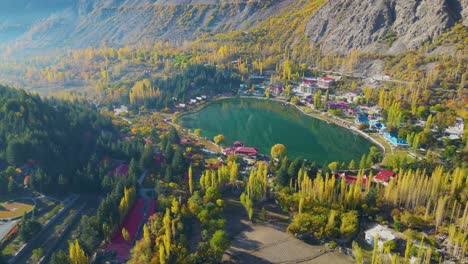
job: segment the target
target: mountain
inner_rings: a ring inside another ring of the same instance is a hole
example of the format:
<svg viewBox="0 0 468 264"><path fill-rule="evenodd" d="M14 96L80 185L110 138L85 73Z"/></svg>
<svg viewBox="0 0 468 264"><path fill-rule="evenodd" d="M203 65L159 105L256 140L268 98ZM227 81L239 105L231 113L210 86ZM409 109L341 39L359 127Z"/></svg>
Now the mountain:
<svg viewBox="0 0 468 264"><path fill-rule="evenodd" d="M325 5L308 21L306 33L313 45L322 45L325 51L346 51L354 48L373 52L387 48L390 53L398 53L405 50L418 48L426 42L433 40L448 29L454 26L457 21L462 21L464 25L468 26L468 0L381 0L349 1L331 0Z"/></svg>
<svg viewBox="0 0 468 264"><path fill-rule="evenodd" d="M39 49L59 47L79 48L94 47L104 44L111 46L118 46L148 43L161 39L183 41L235 31L250 31L270 21L280 21L284 14L300 15L301 21L306 26L304 31L295 31L296 39L307 37L311 45L321 45L325 51L345 52L354 48L372 52L396 53L409 49L418 48L427 41L432 40L459 22L468 25L468 0L353 0L349 1L335 0L315 0L311 1L299 0L267 0L261 1L215 0L38 0L22 0L16 2L14 10L23 14L35 14L20 23L9 21L4 11L0 15L0 40L11 45L15 44L15 49ZM313 2L317 2L320 8L307 14L299 13L302 6L308 5ZM285 22L282 26L287 29L289 25Z"/></svg>

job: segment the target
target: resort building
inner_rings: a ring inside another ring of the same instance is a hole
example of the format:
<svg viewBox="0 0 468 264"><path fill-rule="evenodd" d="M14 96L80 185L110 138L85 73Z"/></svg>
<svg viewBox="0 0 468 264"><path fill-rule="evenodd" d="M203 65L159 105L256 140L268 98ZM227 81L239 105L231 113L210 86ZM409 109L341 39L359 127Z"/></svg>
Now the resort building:
<svg viewBox="0 0 468 264"><path fill-rule="evenodd" d="M378 239L377 243L379 248L382 248L384 243L396 239L396 237L393 233L392 230L385 226L379 224L366 231L365 232L365 238L366 242L370 245L374 245L376 235L378 235Z"/></svg>
<svg viewBox="0 0 468 264"><path fill-rule="evenodd" d="M407 147L409 146L406 139L402 139L395 136L390 133L386 132L385 134L384 132L384 138L388 141L393 145L396 147Z"/></svg>
<svg viewBox="0 0 468 264"><path fill-rule="evenodd" d="M330 89L335 82L335 80L333 78L329 77L322 77L318 79L317 83L319 88L324 89Z"/></svg>
<svg viewBox="0 0 468 264"><path fill-rule="evenodd" d="M373 179L374 182L385 185L385 187L389 183L391 179L392 179L397 176L396 175L394 172L387 170L381 170Z"/></svg>
<svg viewBox="0 0 468 264"><path fill-rule="evenodd" d="M237 141L233 143L233 147L224 149L223 152L224 155L236 155L244 157L248 157L255 158L258 154L258 150L255 148L249 147L245 147L243 142Z"/></svg>
<svg viewBox="0 0 468 264"><path fill-rule="evenodd" d="M258 151L256 148L248 147L235 147L231 148L227 148L223 150L223 154L228 155L236 155L246 157L255 157L258 155Z"/></svg>
<svg viewBox="0 0 468 264"><path fill-rule="evenodd" d="M338 102L332 101L327 101L326 104L328 108L333 110L340 109L345 110L349 108L349 103L342 101L336 101Z"/></svg>
<svg viewBox="0 0 468 264"><path fill-rule="evenodd" d="M300 83L297 89L298 92L306 94L313 94L317 92L318 88L315 81L314 80L306 79L304 81Z"/></svg>

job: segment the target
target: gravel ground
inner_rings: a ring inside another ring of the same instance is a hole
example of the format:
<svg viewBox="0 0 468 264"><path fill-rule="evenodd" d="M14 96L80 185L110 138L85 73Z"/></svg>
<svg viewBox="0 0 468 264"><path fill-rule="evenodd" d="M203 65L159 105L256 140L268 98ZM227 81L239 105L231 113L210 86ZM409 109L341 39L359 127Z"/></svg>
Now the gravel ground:
<svg viewBox="0 0 468 264"><path fill-rule="evenodd" d="M270 218L270 223L252 223L247 219L244 208L239 204L229 200L226 211L228 221L227 228L229 235L233 238L231 248L226 251L223 259L223 263L276 263L280 264L293 263L311 263L316 264L321 263L332 264L350 264L354 262L352 257L334 252L326 252L324 247L317 245L311 245L293 237L285 231L285 226L275 224L275 219ZM266 214L271 216L274 214Z"/></svg>

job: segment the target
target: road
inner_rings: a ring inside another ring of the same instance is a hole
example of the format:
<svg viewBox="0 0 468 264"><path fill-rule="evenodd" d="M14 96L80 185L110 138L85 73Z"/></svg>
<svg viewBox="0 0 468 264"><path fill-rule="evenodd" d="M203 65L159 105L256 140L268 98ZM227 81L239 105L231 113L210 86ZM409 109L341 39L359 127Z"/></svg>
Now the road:
<svg viewBox="0 0 468 264"><path fill-rule="evenodd" d="M19 257L15 259L10 261L9 263L16 263L20 264L25 263L31 258L33 249L40 248L44 241L45 241L55 233L55 226L62 223L69 214L69 211L74 207L72 206L81 200L81 198L78 198L74 203L70 203L65 206L62 213L51 220L51 222L54 221L54 224L50 224L45 227L36 237L34 237L22 251Z"/></svg>

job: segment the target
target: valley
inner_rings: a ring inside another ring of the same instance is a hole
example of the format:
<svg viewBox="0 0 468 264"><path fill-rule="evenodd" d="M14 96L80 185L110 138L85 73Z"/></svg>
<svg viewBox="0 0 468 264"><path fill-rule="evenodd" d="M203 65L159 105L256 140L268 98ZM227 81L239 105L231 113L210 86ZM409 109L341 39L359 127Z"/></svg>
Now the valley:
<svg viewBox="0 0 468 264"><path fill-rule="evenodd" d="M225 0L19 0L15 2L0 0L0 264L17 263L83 264L88 263L170 264L175 263L405 263L464 263L468 261L468 23L468 2L464 0L378 0L374 1L294 0L263 1Z"/></svg>

